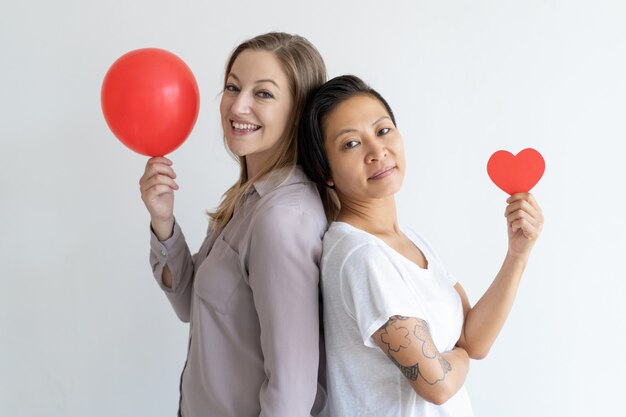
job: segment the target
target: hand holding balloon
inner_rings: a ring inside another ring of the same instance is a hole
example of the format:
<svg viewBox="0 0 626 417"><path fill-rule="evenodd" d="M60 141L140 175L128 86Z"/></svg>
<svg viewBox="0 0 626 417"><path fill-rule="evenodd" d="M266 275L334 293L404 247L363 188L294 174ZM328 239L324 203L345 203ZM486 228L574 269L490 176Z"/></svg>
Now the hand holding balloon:
<svg viewBox="0 0 626 417"><path fill-rule="evenodd" d="M173 211L174 199L174 190L178 190L179 187L175 181L176 175L172 167L172 161L164 157L154 157L149 159L146 165L144 173L139 182L141 193L141 197L151 217L151 225L156 235L159 240L165 240L171 236L174 223Z"/></svg>

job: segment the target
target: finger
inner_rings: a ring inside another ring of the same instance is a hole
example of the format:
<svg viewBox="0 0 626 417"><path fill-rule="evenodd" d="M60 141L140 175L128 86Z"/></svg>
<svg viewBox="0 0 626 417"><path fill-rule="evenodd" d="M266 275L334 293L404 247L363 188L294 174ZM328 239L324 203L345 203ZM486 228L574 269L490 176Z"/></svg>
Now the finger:
<svg viewBox="0 0 626 417"><path fill-rule="evenodd" d="M144 176L149 172L153 172L154 165L155 166L161 165L164 166L172 166L172 161L167 158L163 157L151 157L153 158L149 158L146 164L144 171Z"/></svg>
<svg viewBox="0 0 626 417"><path fill-rule="evenodd" d="M517 210L507 215L507 224L511 224L516 221L521 219L525 220L534 227L538 227L540 222L530 214L523 210Z"/></svg>
<svg viewBox="0 0 626 417"><path fill-rule="evenodd" d="M533 226L525 219L519 219L511 223L511 230L514 234L520 230L524 237L528 239L532 239L536 238L538 234L537 229Z"/></svg>
<svg viewBox="0 0 626 417"><path fill-rule="evenodd" d="M156 156L158 157L152 157L148 159L147 164L151 164L160 163L168 165L172 165L173 163L171 160L165 157L161 156Z"/></svg>
<svg viewBox="0 0 626 417"><path fill-rule="evenodd" d="M141 177L139 182L141 187L147 181L157 175L165 175L173 179L176 178L176 174L173 169L169 166L164 164L155 164L147 166L143 176Z"/></svg>
<svg viewBox="0 0 626 417"><path fill-rule="evenodd" d="M512 202L518 201L523 199L527 199L527 196L530 194L528 193L516 193L507 198L506 202L509 204L514 203Z"/></svg>
<svg viewBox="0 0 626 417"><path fill-rule="evenodd" d="M537 212L542 213L542 209L541 208L532 194L531 195L529 192L527 201L534 207Z"/></svg>
<svg viewBox="0 0 626 417"><path fill-rule="evenodd" d="M146 191L150 188L157 185L166 185L175 190L179 188L178 184L171 178L165 175L158 175L158 174L149 178L141 184L140 190Z"/></svg>
<svg viewBox="0 0 626 417"><path fill-rule="evenodd" d="M142 198L145 200L150 200L163 195L169 194L173 194L174 190L170 186L162 184L160 184L149 188L149 189L142 193Z"/></svg>
<svg viewBox="0 0 626 417"><path fill-rule="evenodd" d="M523 200L512 204L511 207L507 207L506 213L507 219L509 223L514 220L520 218L524 218L527 220L539 231L543 228L544 218L542 213L537 211L536 209L527 202Z"/></svg>
<svg viewBox="0 0 626 417"><path fill-rule="evenodd" d="M541 213L537 211L535 207L530 204L526 199L522 199L514 202L508 205L505 209L505 217L508 217L509 214L515 211L520 210L526 211L528 213L532 216L538 218Z"/></svg>
<svg viewBox="0 0 626 417"><path fill-rule="evenodd" d="M530 193L516 193L509 197L506 201L509 205L510 204L521 201L525 201L529 203L537 212L541 213L542 211L536 200L532 194Z"/></svg>

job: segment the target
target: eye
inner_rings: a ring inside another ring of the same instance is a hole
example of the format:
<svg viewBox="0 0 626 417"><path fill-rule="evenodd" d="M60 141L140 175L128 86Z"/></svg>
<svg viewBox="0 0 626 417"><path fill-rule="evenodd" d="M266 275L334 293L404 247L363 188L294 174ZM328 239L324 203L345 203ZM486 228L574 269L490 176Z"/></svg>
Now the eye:
<svg viewBox="0 0 626 417"><path fill-rule="evenodd" d="M238 92L239 90L239 88L235 85L230 83L225 85L224 90L228 92Z"/></svg>
<svg viewBox="0 0 626 417"><path fill-rule="evenodd" d="M345 149L351 149L357 147L360 143L359 141L355 140L351 140L347 142L343 145L344 150Z"/></svg>
<svg viewBox="0 0 626 417"><path fill-rule="evenodd" d="M386 127L378 130L377 134L379 135L377 136L383 136L389 133L391 130L392 129Z"/></svg>
<svg viewBox="0 0 626 417"><path fill-rule="evenodd" d="M274 98L274 97L269 91L263 90L261 90L257 92L257 96L261 98L266 99Z"/></svg>

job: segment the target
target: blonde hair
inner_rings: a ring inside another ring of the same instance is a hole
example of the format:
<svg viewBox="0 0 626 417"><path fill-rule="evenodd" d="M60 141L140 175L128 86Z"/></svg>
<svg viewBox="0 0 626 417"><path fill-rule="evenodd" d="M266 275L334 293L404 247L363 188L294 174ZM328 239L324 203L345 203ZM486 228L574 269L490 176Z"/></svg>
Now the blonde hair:
<svg viewBox="0 0 626 417"><path fill-rule="evenodd" d="M271 32L257 36L242 43L232 52L225 69L225 83L236 59L244 50L265 51L271 52L279 62L288 79L290 90L293 100L293 105L288 120L292 121L287 126L277 144L277 148L265 165L254 177L248 179L245 156L232 155L240 163L240 175L238 181L226 191L216 211L208 213L212 220L213 227L222 228L229 222L233 215L235 208L240 205L246 192L251 188L254 182L269 174L273 171L283 176L282 180L286 179L297 162L297 140L298 126L304 105L311 92L326 81L326 69L323 59L315 47L305 37L279 32Z"/></svg>

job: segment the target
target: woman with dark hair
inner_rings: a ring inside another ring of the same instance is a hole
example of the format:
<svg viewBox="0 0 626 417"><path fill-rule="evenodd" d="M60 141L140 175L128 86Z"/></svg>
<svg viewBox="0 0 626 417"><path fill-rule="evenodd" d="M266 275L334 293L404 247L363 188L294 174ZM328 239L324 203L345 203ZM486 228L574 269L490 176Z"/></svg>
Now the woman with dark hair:
<svg viewBox="0 0 626 417"><path fill-rule="evenodd" d="M333 222L324 237L321 270L321 290L323 295L328 387L328 410L330 417L367 416L472 416L472 409L464 385L470 359L484 358L495 340L509 313L532 248L543 226L543 216L534 198L528 193L515 194L508 199L505 214L507 220L508 250L501 269L481 299L472 308L462 287L449 273L428 243L418 233L399 227L394 196L400 189L405 171L403 142L390 107L382 97L356 76L341 76L328 81L307 102L299 128L299 159L307 175L317 183L328 219Z"/></svg>
<svg viewBox="0 0 626 417"><path fill-rule="evenodd" d="M315 186L297 165L297 124L307 96L325 81L326 71L322 57L311 43L302 37L283 33L267 33L243 42L232 53L226 65L220 111L225 143L240 164L240 176L233 186L228 189L216 211L211 213L207 235L198 252L192 256L173 213L174 191L178 189L171 160L162 157L150 158L140 181L142 199L151 217L151 242L150 261L155 278L181 320L190 323L188 355L180 381L180 416L253 417L302 417L317 413L324 400L323 392L318 390L319 330L318 284L322 239L327 223Z"/></svg>

